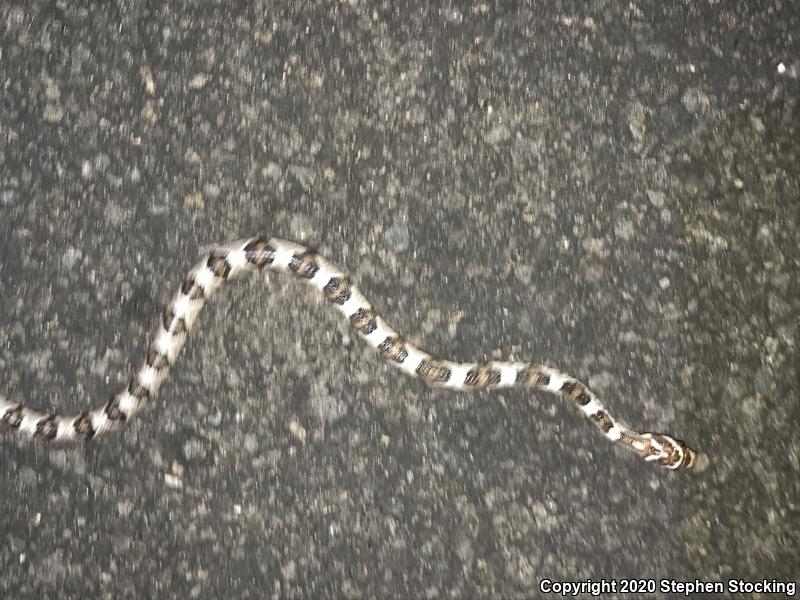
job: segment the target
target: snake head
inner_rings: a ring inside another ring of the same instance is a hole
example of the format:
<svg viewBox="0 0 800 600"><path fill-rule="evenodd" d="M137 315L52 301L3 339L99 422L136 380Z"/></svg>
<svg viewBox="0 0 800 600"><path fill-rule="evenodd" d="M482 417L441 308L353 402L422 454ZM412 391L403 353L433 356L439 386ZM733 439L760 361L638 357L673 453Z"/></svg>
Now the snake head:
<svg viewBox="0 0 800 600"><path fill-rule="evenodd" d="M686 469L691 469L696 467L698 463L699 457L698 453L683 442L664 434L649 434L648 438L650 442L652 454L645 459L647 460L656 461L659 465L671 470Z"/></svg>

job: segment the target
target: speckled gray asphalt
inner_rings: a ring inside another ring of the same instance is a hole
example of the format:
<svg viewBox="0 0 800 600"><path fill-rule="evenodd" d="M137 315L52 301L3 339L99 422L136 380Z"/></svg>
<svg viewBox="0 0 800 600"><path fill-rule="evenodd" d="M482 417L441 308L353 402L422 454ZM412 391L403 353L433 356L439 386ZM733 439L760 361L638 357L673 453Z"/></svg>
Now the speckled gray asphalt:
<svg viewBox="0 0 800 600"><path fill-rule="evenodd" d="M119 433L81 445L48 446L5 433L0 438L0 595L4 598L557 598L540 590L541 580L796 580L800 575L800 442L798 438L798 337L800 248L800 18L791 3L637 2L472 3L439 9L394 2L260 2L246 10L218 3L17 1L2 2L0 31L0 393L38 408L73 412L104 403L138 368L160 308L202 250L217 242L258 234L300 240L346 268L389 323L431 353L461 360L515 357L553 365L587 382L618 418L636 428L672 433L707 453L710 465L699 473L668 473L607 442L572 406L548 395L520 390L463 394L431 389L384 364L312 290L278 275L252 277L230 285L207 310L156 402Z"/></svg>

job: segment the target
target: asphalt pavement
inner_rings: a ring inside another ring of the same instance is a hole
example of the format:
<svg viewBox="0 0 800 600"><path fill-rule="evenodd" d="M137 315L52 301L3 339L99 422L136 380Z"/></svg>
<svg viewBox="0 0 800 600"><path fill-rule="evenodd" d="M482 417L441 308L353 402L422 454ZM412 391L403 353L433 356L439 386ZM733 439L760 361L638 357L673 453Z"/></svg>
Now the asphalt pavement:
<svg viewBox="0 0 800 600"><path fill-rule="evenodd" d="M74 412L105 403L139 365L162 306L198 255L214 243L255 235L279 236L307 244L345 268L389 323L430 353L460 360L528 359L557 367L588 383L618 419L638 429L668 432L699 448L709 459L700 472L666 472L609 443L572 406L549 395L521 390L461 394L431 389L386 365L309 289L282 276L256 276L231 285L207 310L156 402L121 431L81 446L32 443L7 432L0 435L0 595L4 598L561 598L565 583L608 582L600 598L687 597L681 583L725 586L707 597L790 597L788 585L800 579L799 293L800 289L800 9L793 2L368 2L84 2L15 0L0 4L0 395L44 410ZM636 578L637 594L623 591L628 578ZM734 593L730 579L752 587Z"/></svg>

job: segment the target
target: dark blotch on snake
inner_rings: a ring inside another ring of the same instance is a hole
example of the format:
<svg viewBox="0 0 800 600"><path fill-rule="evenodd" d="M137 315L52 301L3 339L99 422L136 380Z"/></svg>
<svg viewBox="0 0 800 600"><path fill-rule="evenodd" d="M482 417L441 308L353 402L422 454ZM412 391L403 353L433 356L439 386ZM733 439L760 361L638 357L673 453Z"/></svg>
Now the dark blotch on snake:
<svg viewBox="0 0 800 600"><path fill-rule="evenodd" d="M207 266L214 274L216 276L224 279L230 274L231 266L227 259L226 255L221 254L217 251L213 251L210 255L207 262Z"/></svg>
<svg viewBox="0 0 800 600"><path fill-rule="evenodd" d="M78 437L86 440L90 439L95 435L95 431L92 425L91 420L88 415L88 412L83 412L73 423L73 429Z"/></svg>
<svg viewBox="0 0 800 600"><path fill-rule="evenodd" d="M155 347L151 347L148 352L146 359L146 364L151 367L159 371L170 366L169 360L167 355L160 353Z"/></svg>
<svg viewBox="0 0 800 600"><path fill-rule="evenodd" d="M526 367L517 372L516 379L516 384L526 384L540 386L547 386L550 381L550 377L547 375L542 373L537 369L533 367Z"/></svg>
<svg viewBox="0 0 800 600"><path fill-rule="evenodd" d="M608 433L610 431L614 424L613 420L608 413L603 410L600 410L592 415L591 416L592 420L597 424L604 433Z"/></svg>
<svg viewBox="0 0 800 600"><path fill-rule="evenodd" d="M363 335L370 335L377 327L377 323L375 318L375 314L372 310L368 310L363 308L360 308L349 317L352 326Z"/></svg>
<svg viewBox="0 0 800 600"><path fill-rule="evenodd" d="M498 370L492 369L486 362L478 365L474 368L469 370L465 378L464 384L475 389L484 389L490 386L499 384L501 380L501 374Z"/></svg>
<svg viewBox="0 0 800 600"><path fill-rule="evenodd" d="M127 389L129 394L130 394L138 400L142 401L148 398L150 394L149 390L137 382L136 377L133 377L130 382Z"/></svg>
<svg viewBox="0 0 800 600"><path fill-rule="evenodd" d="M255 265L259 269L265 266L273 263L275 256L275 250L269 244L267 238L261 237L248 243L244 249L246 258L251 264Z"/></svg>
<svg viewBox="0 0 800 600"><path fill-rule="evenodd" d="M106 405L104 408L104 412L110 421L124 421L128 418L119 406L119 395L115 395Z"/></svg>
<svg viewBox="0 0 800 600"><path fill-rule="evenodd" d="M313 279L319 270L319 268L315 261L316 256L312 251L307 251L302 254L294 254L291 259L288 266L289 270L297 277L303 279Z"/></svg>
<svg viewBox="0 0 800 600"><path fill-rule="evenodd" d="M17 428L21 425L23 417L22 418L23 406L20 404L15 407L8 409L0 420L4 424L12 428Z"/></svg>
<svg viewBox="0 0 800 600"><path fill-rule="evenodd" d="M384 357L397 363L402 364L407 357L408 353L403 342L402 338L388 336L378 347Z"/></svg>
<svg viewBox="0 0 800 600"><path fill-rule="evenodd" d="M162 316L162 324L165 330L169 333L176 335L182 334L187 330L184 318L176 318L174 311L170 306L164 312Z"/></svg>
<svg viewBox="0 0 800 600"><path fill-rule="evenodd" d="M343 305L351 298L350 286L349 281L345 278L332 277L322 290L327 300L338 305Z"/></svg>
<svg viewBox="0 0 800 600"><path fill-rule="evenodd" d="M203 299L205 294L203 289L192 277L188 277L183 280L180 289L182 294L189 296L190 299L194 300Z"/></svg>
<svg viewBox="0 0 800 600"><path fill-rule="evenodd" d="M416 374L429 384L445 383L450 379L451 371L434 360L422 360L416 370Z"/></svg>
<svg viewBox="0 0 800 600"><path fill-rule="evenodd" d="M581 384L573 381L568 381L563 384L560 391L567 393L578 405L584 406L591 401L591 396Z"/></svg>
<svg viewBox="0 0 800 600"><path fill-rule="evenodd" d="M34 434L34 438L41 438L47 440L51 440L56 436L58 429L58 423L56 415L51 414L38 421L36 425L36 429Z"/></svg>

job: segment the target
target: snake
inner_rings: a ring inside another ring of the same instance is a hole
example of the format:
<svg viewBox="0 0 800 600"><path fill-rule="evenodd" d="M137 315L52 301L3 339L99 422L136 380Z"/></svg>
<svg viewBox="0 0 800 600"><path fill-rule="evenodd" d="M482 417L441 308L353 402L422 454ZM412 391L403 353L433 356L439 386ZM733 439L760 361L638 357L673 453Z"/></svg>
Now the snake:
<svg viewBox="0 0 800 600"><path fill-rule="evenodd" d="M378 314L346 273L312 249L291 241L260 236L211 247L187 274L165 308L149 344L144 364L131 378L127 386L102 406L70 416L37 411L0 396L0 424L4 430L12 430L33 439L51 441L71 441L88 440L120 428L153 399L176 361L202 309L224 282L244 272L270 270L288 273L318 289L324 300L344 315L353 329L391 365L431 386L461 391L524 387L545 391L570 400L609 440L632 451L642 459L670 470L691 469L697 466L701 455L681 440L662 433L638 433L613 418L594 393L580 381L549 366L525 362L483 361L463 363L432 356L401 336Z"/></svg>

